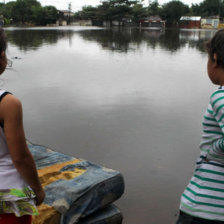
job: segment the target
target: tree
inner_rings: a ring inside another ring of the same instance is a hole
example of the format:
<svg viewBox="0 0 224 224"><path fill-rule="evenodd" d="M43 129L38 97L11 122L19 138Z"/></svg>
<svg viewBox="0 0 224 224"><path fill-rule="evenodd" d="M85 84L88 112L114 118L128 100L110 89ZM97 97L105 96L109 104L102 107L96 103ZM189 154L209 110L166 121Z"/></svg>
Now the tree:
<svg viewBox="0 0 224 224"><path fill-rule="evenodd" d="M109 21L116 20L120 22L123 18L127 18L130 17L131 6L132 6L138 3L140 1L136 0L107 0L102 2L105 8L106 5L107 9L108 9L106 14L105 15L105 16Z"/></svg>
<svg viewBox="0 0 224 224"><path fill-rule="evenodd" d="M13 17L13 8L16 3L17 2L9 2L6 4L1 5L1 13L4 17L5 18L9 19L10 21Z"/></svg>
<svg viewBox="0 0 224 224"><path fill-rule="evenodd" d="M31 23L35 25L45 25L48 23L55 23L57 18L57 10L54 6L50 6L42 7L40 3L36 0L18 0L10 2L6 4L0 5L0 9L2 14L7 21L11 21L14 23L23 23L21 24L27 23Z"/></svg>
<svg viewBox="0 0 224 224"><path fill-rule="evenodd" d="M191 9L193 15L199 15L203 17L214 16L218 16L224 17L224 4L223 0L205 0L199 4L192 4Z"/></svg>
<svg viewBox="0 0 224 224"><path fill-rule="evenodd" d="M201 9L199 4L192 4L191 8L192 14L196 16L201 15Z"/></svg>
<svg viewBox="0 0 224 224"><path fill-rule="evenodd" d="M20 22L25 23L30 15L29 10L24 0L17 0L13 6L12 7L12 17L15 22Z"/></svg>
<svg viewBox="0 0 224 224"><path fill-rule="evenodd" d="M14 4L10 5L11 7L11 15L14 22L22 22L24 24L26 22L31 22L32 20L32 7L39 7L41 6L39 2L35 0L17 0Z"/></svg>
<svg viewBox="0 0 224 224"><path fill-rule="evenodd" d="M96 18L97 10L97 8L92 6L85 6L83 7L81 12L79 12L80 17L83 19L91 19L91 20Z"/></svg>
<svg viewBox="0 0 224 224"><path fill-rule="evenodd" d="M146 10L141 3L144 0L102 0L100 5L96 7L88 6L83 7L81 11L80 11L75 14L75 18L80 19L89 19L97 21L108 21L113 22L111 21L116 20L120 22L124 19L132 19L137 22L138 22L139 18L141 18L147 16L147 12Z"/></svg>
<svg viewBox="0 0 224 224"><path fill-rule="evenodd" d="M57 18L58 20L58 16L57 9L53 6L47 6L43 7L43 12L44 24L41 25L43 25L56 23Z"/></svg>
<svg viewBox="0 0 224 224"><path fill-rule="evenodd" d="M211 16L220 15L221 9L220 11L222 4L223 6L223 2L220 0L203 0L205 1L201 2L199 6L200 6L200 14L203 16Z"/></svg>
<svg viewBox="0 0 224 224"><path fill-rule="evenodd" d="M161 11L161 17L165 20L166 20L168 25L172 25L176 26L179 21L180 17L189 13L190 12L189 7L190 6L186 5L180 1L176 0L173 0L163 5Z"/></svg>
<svg viewBox="0 0 224 224"><path fill-rule="evenodd" d="M44 20L44 11L42 7L38 6L33 6L32 9L32 17L31 21L36 25L45 25Z"/></svg>
<svg viewBox="0 0 224 224"><path fill-rule="evenodd" d="M112 16L111 5L109 1L102 1L102 2L101 6L100 4L97 11L98 13L98 17L103 20L109 21L113 20L111 18Z"/></svg>
<svg viewBox="0 0 224 224"><path fill-rule="evenodd" d="M159 6L158 0L154 0L149 6L148 9L150 17L151 16L160 15L161 11L160 7Z"/></svg>
<svg viewBox="0 0 224 224"><path fill-rule="evenodd" d="M145 18L147 15L147 8L144 8L142 4L135 4L131 9L131 11L130 12L133 18L133 21L138 23L140 19Z"/></svg>

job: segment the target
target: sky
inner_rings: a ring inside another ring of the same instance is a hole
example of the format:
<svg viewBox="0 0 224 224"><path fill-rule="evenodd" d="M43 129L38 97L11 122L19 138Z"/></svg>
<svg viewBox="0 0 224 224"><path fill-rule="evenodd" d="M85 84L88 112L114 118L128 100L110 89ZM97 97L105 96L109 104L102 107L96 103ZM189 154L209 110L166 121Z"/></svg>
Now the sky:
<svg viewBox="0 0 224 224"><path fill-rule="evenodd" d="M88 5L96 6L100 4L100 0L38 0L41 4L42 6L51 5L55 6L57 9L62 10L67 10L68 8L69 3L71 3L72 7L72 11L75 12L81 10L83 6ZM191 6L192 3L199 3L203 1L204 0L181 0L182 2ZM159 4L163 4L168 2L171 0L158 0ZM4 2L6 3L13 0L0 0L0 2ZM147 5L148 5L149 0L144 0L144 4Z"/></svg>

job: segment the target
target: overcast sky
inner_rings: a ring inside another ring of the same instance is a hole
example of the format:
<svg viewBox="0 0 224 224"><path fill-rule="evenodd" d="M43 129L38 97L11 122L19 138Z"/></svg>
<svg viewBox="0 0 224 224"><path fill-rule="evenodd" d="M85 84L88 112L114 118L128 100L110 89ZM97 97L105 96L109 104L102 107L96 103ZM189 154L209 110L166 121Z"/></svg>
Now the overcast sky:
<svg viewBox="0 0 224 224"><path fill-rule="evenodd" d="M88 5L96 6L96 5L100 4L100 0L39 0L37 1L41 2L42 6L51 5L55 6L57 9L62 10L68 9L68 5L71 1L72 7L72 11L75 12L81 9L83 6ZM203 1L204 0L182 0L182 2L191 6L192 3L199 3ZM163 4L170 1L171 0L158 0L159 4ZM148 5L149 0L144 0L145 5ZM5 3L9 2L11 0L5 0ZM4 2L4 0L0 0L0 1Z"/></svg>

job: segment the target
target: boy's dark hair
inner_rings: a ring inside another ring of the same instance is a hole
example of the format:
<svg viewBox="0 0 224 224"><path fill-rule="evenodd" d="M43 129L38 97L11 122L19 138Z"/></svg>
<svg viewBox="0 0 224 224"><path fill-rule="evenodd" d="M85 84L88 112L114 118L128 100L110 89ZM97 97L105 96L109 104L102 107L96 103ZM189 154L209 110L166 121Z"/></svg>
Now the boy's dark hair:
<svg viewBox="0 0 224 224"><path fill-rule="evenodd" d="M222 30L217 31L211 40L206 43L206 45L207 51L211 60L214 61L214 54L216 54L217 58L217 65L218 65L224 68L224 29L220 29Z"/></svg>
<svg viewBox="0 0 224 224"><path fill-rule="evenodd" d="M0 54L4 51L6 51L7 45L7 43L5 33L3 29L1 27L0 30Z"/></svg>

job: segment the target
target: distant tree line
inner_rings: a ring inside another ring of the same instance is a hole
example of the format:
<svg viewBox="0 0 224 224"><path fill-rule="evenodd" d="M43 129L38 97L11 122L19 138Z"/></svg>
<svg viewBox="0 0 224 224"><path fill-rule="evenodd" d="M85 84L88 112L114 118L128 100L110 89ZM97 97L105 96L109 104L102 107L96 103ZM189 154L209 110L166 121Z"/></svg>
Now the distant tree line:
<svg viewBox="0 0 224 224"><path fill-rule="evenodd" d="M102 0L100 5L95 7L91 6L84 6L81 11L76 12L73 16L69 17L69 20L82 19L89 19L93 21L107 21L111 22L115 20L120 22L125 19L130 20L136 23L139 23L139 21L148 17L157 15L167 22L168 25L172 25L177 24L181 16L200 16L204 17L213 16L217 16L224 17L224 0L204 0L200 3L189 6L178 0L173 0L160 6L157 0L153 0L146 8L142 3L142 0ZM36 0L18 0L5 3L0 3L0 16L4 17L5 24L24 24L43 25L55 23L58 18L63 18L63 15L53 6L48 6L42 7L40 3Z"/></svg>
<svg viewBox="0 0 224 224"><path fill-rule="evenodd" d="M175 24L178 22L181 16L203 16L201 17L215 16L220 15L218 16L224 17L224 0L205 0L198 4L193 4L189 6L178 0L173 0L167 3L160 5L157 0L151 2L148 7L144 7L141 0L103 0L99 6L95 7L91 6L87 6L83 7L81 11L75 13L75 19L88 19L102 21L110 21L115 20L120 21L125 18L126 19L131 19L133 21L138 23L140 20L150 16L158 15L170 25Z"/></svg>
<svg viewBox="0 0 224 224"><path fill-rule="evenodd" d="M42 7L40 3L36 0L15 0L17 1L12 1L5 4L4 3L0 3L0 14L4 19L5 24L23 24L44 25L48 24L55 23L59 16L58 11L54 6L48 6Z"/></svg>

